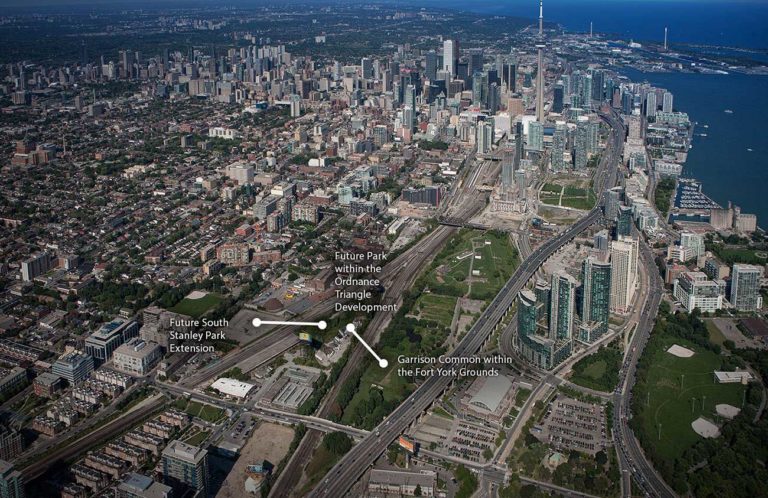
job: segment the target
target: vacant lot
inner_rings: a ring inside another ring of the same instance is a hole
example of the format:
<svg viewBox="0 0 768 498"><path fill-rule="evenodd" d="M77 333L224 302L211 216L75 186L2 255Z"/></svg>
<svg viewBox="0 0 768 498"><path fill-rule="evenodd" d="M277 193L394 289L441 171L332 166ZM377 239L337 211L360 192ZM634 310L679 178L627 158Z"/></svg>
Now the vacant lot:
<svg viewBox="0 0 768 498"><path fill-rule="evenodd" d="M294 433L293 428L271 423L262 423L254 431L246 445L242 448L241 453L232 470L228 475L216 497L219 498L238 498L246 495L244 488L244 483L246 479L246 469L248 465L259 464L266 460L275 467L287 453Z"/></svg>

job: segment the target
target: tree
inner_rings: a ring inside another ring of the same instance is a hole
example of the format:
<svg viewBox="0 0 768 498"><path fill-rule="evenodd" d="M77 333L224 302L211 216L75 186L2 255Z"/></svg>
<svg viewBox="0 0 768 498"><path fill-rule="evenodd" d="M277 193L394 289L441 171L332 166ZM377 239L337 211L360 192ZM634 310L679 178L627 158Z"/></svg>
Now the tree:
<svg viewBox="0 0 768 498"><path fill-rule="evenodd" d="M489 460L493 457L493 453L491 449L488 447L487 447L484 449L482 454L485 459L485 460Z"/></svg>
<svg viewBox="0 0 768 498"><path fill-rule="evenodd" d="M604 450L600 450L595 456L597 464L601 465L602 466L606 464L608 460L607 455Z"/></svg>
<svg viewBox="0 0 768 498"><path fill-rule="evenodd" d="M346 433L336 431L328 434L324 437L323 442L324 447L330 452L337 456L343 455L351 449L353 443L351 439Z"/></svg>
<svg viewBox="0 0 768 498"><path fill-rule="evenodd" d="M416 488L414 490L414 496L420 497L421 495L422 497L422 490L420 484L417 484Z"/></svg>

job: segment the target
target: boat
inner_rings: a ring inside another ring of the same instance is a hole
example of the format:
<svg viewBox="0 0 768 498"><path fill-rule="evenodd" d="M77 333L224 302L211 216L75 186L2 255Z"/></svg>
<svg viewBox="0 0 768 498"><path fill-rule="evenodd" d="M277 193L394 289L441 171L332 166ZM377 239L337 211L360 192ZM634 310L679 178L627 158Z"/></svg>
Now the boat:
<svg viewBox="0 0 768 498"><path fill-rule="evenodd" d="M728 114L733 114L734 111L729 109L725 109L724 112Z"/></svg>
<svg viewBox="0 0 768 498"><path fill-rule="evenodd" d="M707 124L701 125L705 128L709 128L709 125Z"/></svg>
<svg viewBox="0 0 768 498"><path fill-rule="evenodd" d="M754 150L751 148L747 148L748 153L749 152L751 152Z"/></svg>

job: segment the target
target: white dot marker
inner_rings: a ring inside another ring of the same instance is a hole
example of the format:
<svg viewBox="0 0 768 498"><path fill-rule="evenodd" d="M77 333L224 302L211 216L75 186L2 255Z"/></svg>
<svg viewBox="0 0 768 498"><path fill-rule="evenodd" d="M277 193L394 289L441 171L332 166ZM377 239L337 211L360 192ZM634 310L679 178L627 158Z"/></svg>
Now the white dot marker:
<svg viewBox="0 0 768 498"><path fill-rule="evenodd" d="M317 324L318 329L323 330L325 330L327 327L327 322L325 321L319 321Z"/></svg>
<svg viewBox="0 0 768 498"><path fill-rule="evenodd" d="M367 342L363 340L361 336L357 333L355 325L352 323L348 323L345 328L350 333L361 342L364 347L374 356L378 363L381 368L387 368L388 364L388 360L382 358L369 346Z"/></svg>

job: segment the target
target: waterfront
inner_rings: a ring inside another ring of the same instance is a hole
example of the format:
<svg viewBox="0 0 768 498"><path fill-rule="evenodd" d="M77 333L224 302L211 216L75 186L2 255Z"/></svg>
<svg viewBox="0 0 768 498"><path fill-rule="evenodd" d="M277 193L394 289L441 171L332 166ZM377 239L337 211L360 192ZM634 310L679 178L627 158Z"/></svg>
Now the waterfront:
<svg viewBox="0 0 768 498"><path fill-rule="evenodd" d="M744 2L736 4L717 1L695 2L696 8L692 10L690 1L676 1L654 2L632 0L618 1L594 0L545 0L544 5L544 15L546 21L559 23L566 30L576 32L587 32L592 21L595 33L607 33L641 41L662 41L664 28L668 26L671 43L690 43L768 49L768 31L764 26L768 18L768 5L760 2ZM495 14L534 18L537 14L537 2L479 0L469 3L452 0L419 0L417 4L440 6L488 14Z"/></svg>
<svg viewBox="0 0 768 498"><path fill-rule="evenodd" d="M656 86L666 88L674 94L674 108L687 113L697 123L696 134L682 176L695 178L703 182L703 191L716 202L724 206L730 200L741 207L743 212L757 214L759 225L765 227L768 220L768 201L765 196L764 188L768 183L768 170L765 166L765 159L768 155L768 143L764 136L764 114L768 106L768 76L758 76L738 74L720 75L681 73L643 73L633 69L623 68L618 71L635 82L647 81Z"/></svg>

